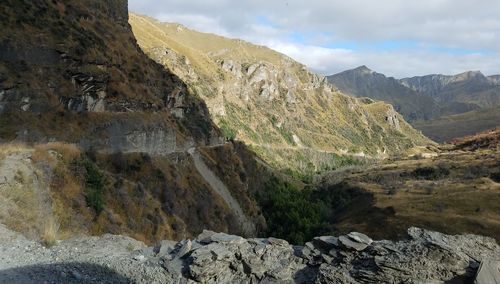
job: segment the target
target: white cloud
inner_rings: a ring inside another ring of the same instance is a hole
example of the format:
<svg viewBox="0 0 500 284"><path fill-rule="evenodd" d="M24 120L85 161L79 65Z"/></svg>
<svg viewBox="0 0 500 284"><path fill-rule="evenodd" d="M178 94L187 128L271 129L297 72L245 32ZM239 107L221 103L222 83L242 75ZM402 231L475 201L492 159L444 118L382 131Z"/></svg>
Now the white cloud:
<svg viewBox="0 0 500 284"><path fill-rule="evenodd" d="M375 1L357 0L311 0L307 1L291 0L242 0L238 1L224 0L166 0L162 1L146 0L129 0L130 10L146 14L165 21L178 22L194 29L243 39L260 44L265 44L307 65L312 69L325 74L329 74L364 64L377 71L398 77L431 73L456 73L468 70L480 70L488 74L500 73L500 18L497 13L500 9L500 1L494 0L473 1L467 0L423 0L417 1L395 0L379 0ZM414 46L406 47L395 47L388 50L376 45L385 42L411 42ZM305 35L306 40L299 41L291 36L295 34ZM259 22L258 18L266 18L266 23ZM332 48L325 48L317 45L332 46Z"/></svg>
<svg viewBox="0 0 500 284"><path fill-rule="evenodd" d="M346 66L355 66L360 65L360 59L353 50L345 49L335 49L319 47L320 46L294 44L279 42L268 42L267 46L289 56L294 59L306 65L314 71L324 74L328 74L333 69L341 70L345 69L338 69Z"/></svg>

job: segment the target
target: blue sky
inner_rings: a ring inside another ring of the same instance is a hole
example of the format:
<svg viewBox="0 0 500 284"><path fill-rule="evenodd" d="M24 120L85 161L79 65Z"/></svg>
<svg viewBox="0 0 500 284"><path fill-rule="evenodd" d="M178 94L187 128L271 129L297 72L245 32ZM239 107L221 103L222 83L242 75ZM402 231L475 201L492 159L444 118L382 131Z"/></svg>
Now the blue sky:
<svg viewBox="0 0 500 284"><path fill-rule="evenodd" d="M197 30L245 40L273 48L307 65L311 70L327 75L364 65L376 71L398 78L435 73L454 74L470 70L480 70L487 75L500 74L500 6L500 0L469 1L461 0L423 0L417 1L395 0L379 0L375 1L361 0L311 0L307 1L289 0L242 0L238 1L224 0L162 0L129 0L129 6L132 11L148 15L167 22L176 22Z"/></svg>

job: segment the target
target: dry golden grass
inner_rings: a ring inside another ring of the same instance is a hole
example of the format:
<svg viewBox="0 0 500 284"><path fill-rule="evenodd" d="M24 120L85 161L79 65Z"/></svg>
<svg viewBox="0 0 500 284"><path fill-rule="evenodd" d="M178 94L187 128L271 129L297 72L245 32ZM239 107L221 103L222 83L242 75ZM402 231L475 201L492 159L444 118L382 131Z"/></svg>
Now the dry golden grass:
<svg viewBox="0 0 500 284"><path fill-rule="evenodd" d="M26 151L31 149L32 148L23 143L18 143L12 142L14 143L4 143L0 144L0 159L2 159L6 156L12 153L21 152Z"/></svg>
<svg viewBox="0 0 500 284"><path fill-rule="evenodd" d="M492 177L498 170L499 153L487 150L475 152L445 152L436 157L395 161L390 164L377 166L344 178L351 185L361 188L373 197L365 204L356 204L344 212L338 225L341 230L360 230L378 238L393 238L404 235L408 227L417 226L452 234L467 233L474 233L493 237L500 241L500 184L494 181ZM444 174L440 173L434 176L427 177L415 175L416 169L441 169L447 169ZM379 230L379 226L384 226L384 231Z"/></svg>
<svg viewBox="0 0 500 284"><path fill-rule="evenodd" d="M55 218L51 217L45 221L41 238L42 243L47 247L51 247L57 243L58 236L59 230L59 224Z"/></svg>
<svg viewBox="0 0 500 284"><path fill-rule="evenodd" d="M53 142L45 144L38 144L34 147L35 151L32 156L33 161L52 161L59 158L63 160L64 162L68 162L73 160L81 155L82 151L77 145L60 142Z"/></svg>
<svg viewBox="0 0 500 284"><path fill-rule="evenodd" d="M0 223L4 224L8 227L16 231L24 233L28 235L36 234L38 223L38 205L35 192L32 188L22 185L17 185L8 187L0 188Z"/></svg>

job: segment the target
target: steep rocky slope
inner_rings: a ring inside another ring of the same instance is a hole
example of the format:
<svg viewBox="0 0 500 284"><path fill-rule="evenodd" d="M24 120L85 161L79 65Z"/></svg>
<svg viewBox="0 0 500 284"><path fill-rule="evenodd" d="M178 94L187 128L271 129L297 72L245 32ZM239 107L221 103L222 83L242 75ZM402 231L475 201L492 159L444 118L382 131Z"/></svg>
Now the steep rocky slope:
<svg viewBox="0 0 500 284"><path fill-rule="evenodd" d="M366 97L387 102L393 105L397 111L403 115L407 121L411 122L419 120L428 120L440 115L440 110L438 105L433 98L427 95L423 95L402 85L398 80L373 71L365 66L362 66L355 69L345 71L338 74L327 77L328 81L345 93L357 97Z"/></svg>
<svg viewBox="0 0 500 284"><path fill-rule="evenodd" d="M238 221L241 213L234 210L206 178L206 174L199 171L188 150L194 148L202 154L204 147L232 147L224 142L219 130L212 124L207 107L178 77L147 57L138 46L128 23L127 0L98 1L94 0L66 1L22 1L6 0L0 6L0 142L13 142L0 145L0 194L9 197L2 200L2 221L29 235L42 235L48 219L60 222L60 233L67 237L83 233L101 234L107 232L127 234L148 242L164 238L177 239L191 236L206 228L254 236L265 224L247 188L258 188L266 179L266 171L255 168L256 178L238 166L244 163L252 163L253 155L244 146L240 149L247 161L234 152L226 152L230 157L219 156L214 159L227 159L235 163L227 174L234 178L229 181L241 187L228 189L238 193L238 201L251 225L243 227ZM30 214L31 204L43 204L51 209L37 217ZM40 188L51 188L43 200L37 197ZM4 201L9 201L8 207L3 206ZM241 182L240 175L248 178Z"/></svg>
<svg viewBox="0 0 500 284"><path fill-rule="evenodd" d="M370 100L358 100L340 93L327 83L325 78L308 72L306 67L281 54L264 47L254 45L238 40L197 32L176 24L161 23L150 18L132 14L129 21L142 49L155 60L164 65L188 83L189 88L205 100L215 122L222 130L227 138L241 140L248 144L268 162L277 167L305 171L325 170L338 162L339 156L345 154L375 156L400 152L417 145L426 144L428 140L409 126L391 106Z"/></svg>
<svg viewBox="0 0 500 284"><path fill-rule="evenodd" d="M291 246L285 241L273 238L259 239L246 239L236 236L205 231L195 239L178 242L163 241L154 247L147 247L142 243L126 237L109 235L98 238L80 238L62 242L48 249L28 240L0 226L0 281L7 283L147 283L434 283L468 283L487 284L496 283L500 280L499 267L500 248L493 239L472 235L452 236L410 227L407 239L399 241L373 241L363 234L353 233L339 237L325 236L316 238L303 247Z"/></svg>

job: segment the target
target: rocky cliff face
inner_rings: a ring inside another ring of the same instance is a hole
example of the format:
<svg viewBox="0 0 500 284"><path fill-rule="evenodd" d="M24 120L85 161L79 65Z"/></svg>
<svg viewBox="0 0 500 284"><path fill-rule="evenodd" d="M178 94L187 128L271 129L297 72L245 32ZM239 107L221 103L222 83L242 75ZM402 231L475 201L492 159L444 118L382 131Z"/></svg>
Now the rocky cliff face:
<svg viewBox="0 0 500 284"><path fill-rule="evenodd" d="M228 138L241 140L248 144L268 162L280 168L290 168L296 170L321 170L331 166L341 154L376 156L404 151L410 147L428 142L423 136L413 129L397 114L397 119L400 123L398 128L385 114L391 108L387 105L359 100L341 94L329 84L324 77L308 72L306 67L281 54L264 47L256 46L245 42L197 32L175 24L165 24L146 17L131 14L130 22L139 44L147 54L186 81L190 89L205 100L215 122Z"/></svg>
<svg viewBox="0 0 500 284"><path fill-rule="evenodd" d="M222 135L212 122L206 105L186 87L181 79L147 57L138 46L128 23L127 0L33 1L7 0L0 7L0 141L16 143L40 143L46 145L34 167L41 170L44 183L51 188L54 199L53 206L59 206L59 215L82 216L78 228L87 233L125 233L149 242L162 238L183 238L199 232L207 226L217 230L253 235L256 231L249 232L236 222L236 214L197 170L188 152L189 148L224 146ZM245 209L256 207L255 203L244 191L240 200ZM10 179L1 186L7 192L18 187L19 183ZM20 150L32 159L34 148ZM61 225L71 235L72 222ZM18 155L8 150L0 159ZM66 150L76 146L75 155L67 155ZM255 211L248 216L252 223L259 213ZM238 161L239 157L235 156L228 160ZM20 212L27 209L18 204ZM134 204L142 204L139 211ZM253 179L241 183L248 185ZM190 206L190 211L180 204Z"/></svg>
<svg viewBox="0 0 500 284"><path fill-rule="evenodd" d="M207 111L203 103L189 94L184 84L179 78L148 59L137 46L128 24L127 1L108 1L104 2L88 1L68 2L64 1L28 3L13 1L1 8L4 30L1 35L0 77L1 107L4 122L1 137L5 140L19 139L52 140L60 138L85 145L94 143L92 137L103 135L113 152L116 129L121 127L126 132L146 132L150 129L159 129L173 124L175 120L181 121L180 126L171 126L171 139L183 140L187 135L202 143L208 143L218 133L212 127ZM76 119L87 114L107 112L111 117L139 111L161 112L165 115L160 121L135 125L123 123L119 126L113 123L92 129L82 129L82 132L97 132L90 135L74 132L51 133L33 121L36 117L50 119L52 124L64 123L64 114L85 113ZM130 138L122 137L118 143L125 144ZM8 121L16 121L15 127L7 127ZM41 35L37 37L26 37L28 33Z"/></svg>
<svg viewBox="0 0 500 284"><path fill-rule="evenodd" d="M0 247L3 260L0 264L0 281L12 283L58 282L71 283L103 282L122 283L333 283L473 283L482 284L497 283L500 279L499 268L500 247L491 239L473 235L451 236L415 228L408 229L408 239L395 242L389 241L374 241L361 233L351 233L340 237L326 236L316 238L302 247L289 245L286 241L274 238L258 239L245 239L237 236L205 231L195 239L178 242L163 241L154 247L146 247L141 243L126 237L107 235L100 238L83 238L62 242L48 250L0 227Z"/></svg>

